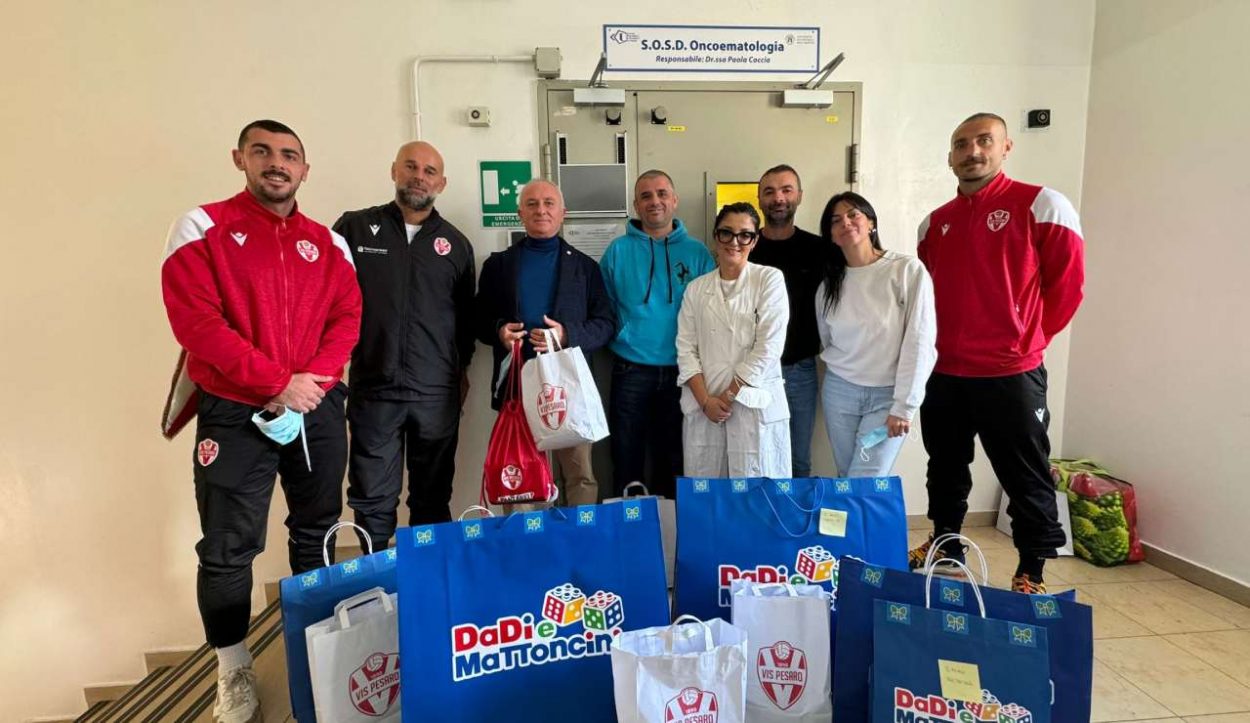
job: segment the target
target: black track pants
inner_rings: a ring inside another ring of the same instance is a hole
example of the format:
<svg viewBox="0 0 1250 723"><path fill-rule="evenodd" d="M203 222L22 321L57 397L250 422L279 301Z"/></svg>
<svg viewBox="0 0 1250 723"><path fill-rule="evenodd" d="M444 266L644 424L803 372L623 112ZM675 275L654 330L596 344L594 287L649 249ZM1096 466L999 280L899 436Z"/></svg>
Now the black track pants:
<svg viewBox="0 0 1250 723"><path fill-rule="evenodd" d="M311 466L309 471L299 438L282 447L265 436L251 420L256 408L201 392L194 455L194 482L202 536L196 547L199 563L197 597L208 643L217 648L243 641L251 617L252 561L264 548L269 509L276 477L280 475L289 513L285 521L289 531L288 550L293 575L322 566L322 546L325 533L337 520L341 511L342 487L347 455L344 409L347 388L341 383L329 391L316 410L304 416Z"/></svg>
<svg viewBox="0 0 1250 723"><path fill-rule="evenodd" d="M969 468L974 456L974 437L978 435L998 480L1008 496L1014 543L1020 552L1053 559L1056 548L1062 546L1066 539L1058 519L1054 485L1049 472L1050 445L1047 432L1050 416L1046 402L1047 380L1045 368L1041 366L1033 370L1012 376L989 378L967 378L935 373L930 377L920 413L924 444L929 457L927 477L929 512L936 534L959 531L968 508L967 499L973 484Z"/></svg>
<svg viewBox="0 0 1250 723"><path fill-rule="evenodd" d="M397 510L402 490L405 458L409 475L409 523L414 526L451 520L449 505L452 492L459 427L458 400L453 397L415 401L390 401L353 396L347 408L351 433L348 504L355 511L355 521L368 532L376 550L387 546L397 524Z"/></svg>

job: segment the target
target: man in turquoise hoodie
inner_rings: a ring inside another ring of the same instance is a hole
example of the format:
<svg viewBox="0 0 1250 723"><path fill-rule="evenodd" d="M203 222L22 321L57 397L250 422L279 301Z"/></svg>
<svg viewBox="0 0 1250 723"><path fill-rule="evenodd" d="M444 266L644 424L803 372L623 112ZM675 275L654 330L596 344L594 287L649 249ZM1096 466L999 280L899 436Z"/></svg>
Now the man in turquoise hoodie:
<svg viewBox="0 0 1250 723"><path fill-rule="evenodd" d="M614 489L618 497L629 482L642 480L653 494L675 498L675 477L682 475L682 423L675 343L678 313L687 284L715 268L713 259L703 242L688 236L682 222L674 217L679 200L670 176L662 170L648 170L635 183L634 208L638 218L629 220L625 234L615 239L606 250L600 263L608 295L620 321L619 331L609 347L615 356L611 386L609 420Z"/></svg>

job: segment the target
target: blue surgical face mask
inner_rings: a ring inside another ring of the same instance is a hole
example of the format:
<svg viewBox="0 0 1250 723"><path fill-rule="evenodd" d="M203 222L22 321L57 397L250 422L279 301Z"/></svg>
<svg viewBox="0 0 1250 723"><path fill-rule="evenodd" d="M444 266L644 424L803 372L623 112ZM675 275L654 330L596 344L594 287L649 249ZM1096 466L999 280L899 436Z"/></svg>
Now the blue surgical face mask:
<svg viewBox="0 0 1250 723"><path fill-rule="evenodd" d="M281 445L287 445L298 437L302 437L306 464L311 472L311 467L307 444L306 434L304 432L304 417L302 413L285 407L282 413L271 419L265 419L262 412L255 413L252 417L252 421L267 437Z"/></svg>
<svg viewBox="0 0 1250 723"><path fill-rule="evenodd" d="M860 452L860 456L863 461L869 461L869 456L867 450L879 444L888 438L888 430L884 425L871 430L860 437L858 441L861 448Z"/></svg>

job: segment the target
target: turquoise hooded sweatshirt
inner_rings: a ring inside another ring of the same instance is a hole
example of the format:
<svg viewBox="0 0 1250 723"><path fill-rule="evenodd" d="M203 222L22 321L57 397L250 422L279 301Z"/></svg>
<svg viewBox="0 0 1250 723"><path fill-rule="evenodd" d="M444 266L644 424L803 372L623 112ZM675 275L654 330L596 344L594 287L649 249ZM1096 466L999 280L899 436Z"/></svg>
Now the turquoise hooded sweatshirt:
<svg viewBox="0 0 1250 723"><path fill-rule="evenodd" d="M652 240L636 220L630 220L623 235L613 240L605 252L600 263L607 291L619 318L619 332L608 347L618 356L633 363L657 366L672 366L677 364L675 343L678 315L686 286L695 279L716 268L711 254L702 242L687 235L685 227L679 219L675 219L673 233L661 240Z"/></svg>

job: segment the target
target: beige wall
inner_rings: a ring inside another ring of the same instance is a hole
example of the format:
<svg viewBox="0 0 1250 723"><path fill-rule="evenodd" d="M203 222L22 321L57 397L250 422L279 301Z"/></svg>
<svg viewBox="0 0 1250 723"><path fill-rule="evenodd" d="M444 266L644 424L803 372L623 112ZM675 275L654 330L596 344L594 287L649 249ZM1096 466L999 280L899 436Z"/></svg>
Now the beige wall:
<svg viewBox="0 0 1250 723"><path fill-rule="evenodd" d="M1073 329L1064 452L1095 458L1137 486L1143 540L1244 583L1250 582L1250 551L1242 536L1250 498L1245 476L1250 460L1244 433L1250 401L1245 381L1250 375L1250 302L1245 281L1250 249L1239 217L1250 195L1245 169L1250 163L1246 132L1250 110L1249 53L1243 32L1250 26L1250 4L1238 0L1176 3L1165 0L1099 0L1093 57L1083 207L1087 243L1088 299Z"/></svg>
<svg viewBox="0 0 1250 723"><path fill-rule="evenodd" d="M176 349L159 302L158 268L164 236L170 221L193 205L229 196L242 186L227 154L240 125L256 117L274 117L292 124L307 142L312 175L299 194L304 211L328 223L342 210L380 202L390 196L387 162L410 132L409 63L420 53L523 53L540 44L562 47L565 77L585 78L596 63L602 22L813 24L823 27L826 56L843 49L849 57L834 78L864 82L862 191L878 206L886 245L911 252L917 222L955 190L943 160L948 134L959 118L979 109L997 110L1015 122L1027 107L1052 107L1056 123L1047 133L1019 134L1009 171L1079 198L1093 15L1092 0L1052 2L942 2L691 0L679 6L650 0L623 7L559 0L539 4L514 0L196 3L174 2L4 4L0 22L10 33L0 49L6 99L0 104L3 254L0 270L0 400L0 661L0 720L80 711L83 683L138 678L145 647L197 644L201 639L194 601L196 518L190 479L191 443L188 434L169 444L158 435L157 418ZM422 84L426 135L447 154L450 185L439 207L475 239L479 261L502 244L502 234L481 231L474 222L476 160L536 157L534 76L525 67L431 68ZM491 417L486 411L484 352L473 367L475 387L464 422L456 507L473 498ZM909 443L899 464L911 512L924 512L923 450ZM270 548L257 560L257 579L276 579L285 569L279 501L271 515ZM1057 440L1063 416L1067 343L1059 342L1050 355ZM493 107L495 127L485 130L461 126L457 114L470 103ZM972 509L994 509L997 490L981 465Z"/></svg>

